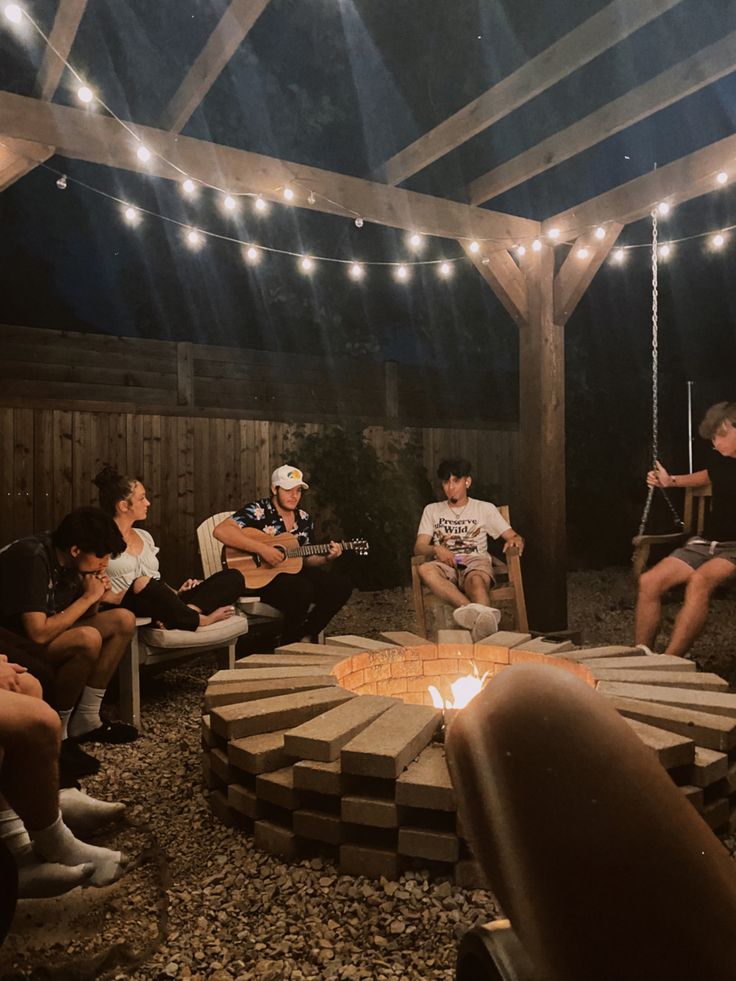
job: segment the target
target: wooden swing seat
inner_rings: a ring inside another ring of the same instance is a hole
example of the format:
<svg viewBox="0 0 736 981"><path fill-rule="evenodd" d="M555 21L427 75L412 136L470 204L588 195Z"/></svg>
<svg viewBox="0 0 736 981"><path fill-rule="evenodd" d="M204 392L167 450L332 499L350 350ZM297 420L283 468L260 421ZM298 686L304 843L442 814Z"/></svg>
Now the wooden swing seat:
<svg viewBox="0 0 736 981"><path fill-rule="evenodd" d="M653 545L669 545L674 549L690 537L703 534L706 513L710 506L710 499L712 495L712 488L709 483L707 486L695 488L689 487L685 489L685 496L683 520L683 531L674 533L654 535L643 534L635 536L632 540L634 548L632 559L633 573L637 580L647 566L650 550Z"/></svg>

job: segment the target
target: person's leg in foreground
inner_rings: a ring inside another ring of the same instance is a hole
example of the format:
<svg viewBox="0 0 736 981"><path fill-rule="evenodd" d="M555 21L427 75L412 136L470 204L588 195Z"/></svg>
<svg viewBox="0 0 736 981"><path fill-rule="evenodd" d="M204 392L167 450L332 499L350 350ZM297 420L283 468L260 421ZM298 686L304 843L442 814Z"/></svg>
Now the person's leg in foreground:
<svg viewBox="0 0 736 981"><path fill-rule="evenodd" d="M461 817L475 855L537 973L547 981L731 981L736 975L736 869L726 850L671 781L667 773L614 709L581 681L559 668L517 665L500 673L451 724L445 744Z"/></svg>

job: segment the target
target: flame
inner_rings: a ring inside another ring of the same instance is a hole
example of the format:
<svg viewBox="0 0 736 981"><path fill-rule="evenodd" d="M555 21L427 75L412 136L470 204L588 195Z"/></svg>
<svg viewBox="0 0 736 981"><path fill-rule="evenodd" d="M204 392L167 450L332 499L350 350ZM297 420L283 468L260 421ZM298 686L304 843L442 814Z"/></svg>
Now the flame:
<svg viewBox="0 0 736 981"><path fill-rule="evenodd" d="M480 677L477 668L473 664L473 674L461 677L450 684L452 699L445 699L435 685L429 685L428 690L432 699L434 706L441 709L461 709L468 705L473 698L480 693L490 672L486 672Z"/></svg>

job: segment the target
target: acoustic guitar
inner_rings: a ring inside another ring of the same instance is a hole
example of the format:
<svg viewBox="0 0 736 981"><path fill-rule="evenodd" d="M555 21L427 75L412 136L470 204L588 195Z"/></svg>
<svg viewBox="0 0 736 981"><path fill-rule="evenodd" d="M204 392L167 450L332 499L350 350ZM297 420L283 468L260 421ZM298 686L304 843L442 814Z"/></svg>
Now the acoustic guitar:
<svg viewBox="0 0 736 981"><path fill-rule="evenodd" d="M296 574L302 569L304 557L315 555L328 555L330 544L323 544L300 546L297 539L288 532L273 536L254 529L248 530L262 536L264 541L283 552L285 560L276 567L266 565L260 555L225 546L222 551L222 559L223 567L239 570L244 578L247 588L259 589L267 585L279 574ZM339 542L344 552L353 551L360 555L368 555L369 545L364 539Z"/></svg>

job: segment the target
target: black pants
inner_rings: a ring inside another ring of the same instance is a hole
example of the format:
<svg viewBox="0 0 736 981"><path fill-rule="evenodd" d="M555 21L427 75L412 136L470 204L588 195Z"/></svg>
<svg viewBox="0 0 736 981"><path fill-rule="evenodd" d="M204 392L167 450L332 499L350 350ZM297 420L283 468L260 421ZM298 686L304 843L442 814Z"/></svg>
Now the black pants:
<svg viewBox="0 0 736 981"><path fill-rule="evenodd" d="M246 590L245 595L259 595L263 602L275 607L284 614L284 626L281 639L284 644L297 641L306 636L315 639L349 598L352 591L352 584L346 576L335 569L304 566L298 574L280 574L266 586L257 590ZM310 613L309 608L313 603L314 607Z"/></svg>
<svg viewBox="0 0 736 981"><path fill-rule="evenodd" d="M178 594L161 580L152 579L137 595L130 587L120 605L132 611L137 617L148 617L170 629L196 630L199 625L199 613L186 604L193 604L206 615L223 606L233 604L237 598L246 593L243 575L237 570L224 570L211 576L193 588Z"/></svg>

